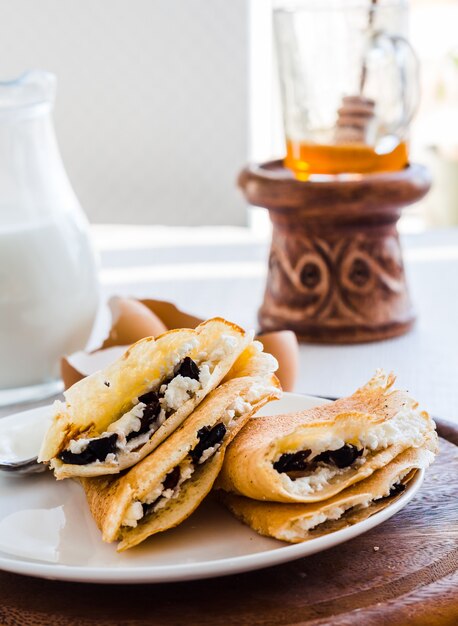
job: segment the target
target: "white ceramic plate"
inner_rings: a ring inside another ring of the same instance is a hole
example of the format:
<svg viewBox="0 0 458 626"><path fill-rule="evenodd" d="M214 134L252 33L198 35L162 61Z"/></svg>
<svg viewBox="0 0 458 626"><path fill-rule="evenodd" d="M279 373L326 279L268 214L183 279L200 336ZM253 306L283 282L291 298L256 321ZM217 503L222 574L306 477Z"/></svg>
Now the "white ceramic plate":
<svg viewBox="0 0 458 626"><path fill-rule="evenodd" d="M211 498L207 499L192 516L177 528L150 538L137 547L121 554L117 553L114 545L103 543L98 530L89 512L81 487L71 480L55 481L50 473L21 477L0 473L0 568L13 572L52 579L105 583L152 583L214 577L258 569L286 562L330 548L359 535L383 522L405 506L417 492L423 480L423 472L418 472L400 498L391 505L367 519L352 526L301 544L292 545L260 536L241 523ZM26 456L37 451L50 414L50 407L43 407L0 419L0 457ZM286 393L281 400L267 405L261 413L272 414L301 410L327 402L319 398Z"/></svg>

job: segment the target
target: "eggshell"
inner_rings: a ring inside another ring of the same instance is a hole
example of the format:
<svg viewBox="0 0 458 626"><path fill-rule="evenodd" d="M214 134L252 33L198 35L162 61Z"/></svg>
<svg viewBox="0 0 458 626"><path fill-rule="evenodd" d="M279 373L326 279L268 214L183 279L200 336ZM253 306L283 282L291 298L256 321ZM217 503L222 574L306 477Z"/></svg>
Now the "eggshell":
<svg viewBox="0 0 458 626"><path fill-rule="evenodd" d="M150 299L144 299L139 301L154 314L161 319L168 329L185 328L194 328L204 320L180 310L172 303L165 301Z"/></svg>
<svg viewBox="0 0 458 626"><path fill-rule="evenodd" d="M60 363L60 369L61 377L63 381L65 390L67 389L80 380L85 377L71 362L69 357L62 357Z"/></svg>
<svg viewBox="0 0 458 626"><path fill-rule="evenodd" d="M151 310L138 300L129 298L114 297L109 300L109 306L111 310L113 322L109 335L102 344L102 348L106 348L117 345L130 345L143 338L149 336L157 337L167 331L167 327L161 319Z"/></svg>
<svg viewBox="0 0 458 626"><path fill-rule="evenodd" d="M61 359L61 375L66 389L85 377L105 367L113 362L127 350L128 344L121 346L115 346L105 349L101 349L91 353L82 351L74 353Z"/></svg>
<svg viewBox="0 0 458 626"><path fill-rule="evenodd" d="M284 391L293 391L297 379L299 368L299 348L297 338L293 331L285 330L258 335L256 339L260 341L264 347L264 351L270 353L278 360L279 368L276 374L279 379Z"/></svg>
<svg viewBox="0 0 458 626"><path fill-rule="evenodd" d="M169 329L182 328L194 328L204 320L180 310L172 303L165 301L150 299L137 300L132 298L114 297L109 301L113 322L110 332L100 348L92 353L78 352L61 359L61 373L66 389L86 376L104 367L113 361L125 351L129 345L147 336L157 337ZM293 391L299 368L299 348L296 336L293 331L285 330L258 335L256 338L263 344L264 350L275 356L279 364L277 375L285 391Z"/></svg>

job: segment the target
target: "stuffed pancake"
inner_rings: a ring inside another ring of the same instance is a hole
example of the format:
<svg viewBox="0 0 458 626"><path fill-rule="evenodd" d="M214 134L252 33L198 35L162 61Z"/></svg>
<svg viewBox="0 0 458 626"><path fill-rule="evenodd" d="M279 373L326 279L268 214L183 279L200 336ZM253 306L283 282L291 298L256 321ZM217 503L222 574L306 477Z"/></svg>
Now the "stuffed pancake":
<svg viewBox="0 0 458 626"><path fill-rule="evenodd" d="M217 486L226 491L261 501L288 502L317 502L330 498L387 465L405 449L421 447L436 427L431 419L406 392L394 389L394 377L379 372L369 383L347 398L301 412L275 416L260 417L250 421L228 449Z"/></svg>
<svg viewBox="0 0 458 626"><path fill-rule="evenodd" d="M292 543L300 542L321 536L366 519L390 504L403 493L407 484L415 475L417 469L427 467L433 462L437 447L437 436L432 432L427 438L423 446L416 448L410 448L401 453L386 466L376 471L368 478L353 485L324 501L305 504L289 504L274 502L262 502L241 496L220 492L223 502L235 516L261 534Z"/></svg>
<svg viewBox="0 0 458 626"><path fill-rule="evenodd" d="M122 475L81 479L93 515L102 533L103 539L108 542L119 541L118 550L122 551L139 543L149 536L176 526L190 515L209 492L222 466L226 447L255 412L270 400L280 398L281 392L278 381L271 371L261 374L254 368L251 375L230 379L209 394L180 427L147 457ZM275 362L268 355L264 355L270 364Z"/></svg>
<svg viewBox="0 0 458 626"><path fill-rule="evenodd" d="M123 356L106 368L78 382L65 392L65 401L56 403L52 422L42 444L39 461L49 463L58 479L70 477L115 474L133 465L145 457L178 428L199 404L222 380L251 340L251 335L235 325L220 318L214 318L199 325L195 330L181 329L167 332L156 339L149 337L141 340L129 348Z"/></svg>

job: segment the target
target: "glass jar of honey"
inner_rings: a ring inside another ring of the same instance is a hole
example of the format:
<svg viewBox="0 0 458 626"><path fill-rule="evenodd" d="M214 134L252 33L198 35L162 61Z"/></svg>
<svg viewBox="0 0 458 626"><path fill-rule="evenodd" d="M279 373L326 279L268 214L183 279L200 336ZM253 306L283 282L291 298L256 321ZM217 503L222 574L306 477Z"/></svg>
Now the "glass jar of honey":
<svg viewBox="0 0 458 626"><path fill-rule="evenodd" d="M299 178L305 180L314 174L368 173L400 170L408 164L408 130L419 100L418 63L414 52L406 37L408 5L404 0L291 0L276 3L274 11L274 29L280 78L287 152L285 163Z"/></svg>

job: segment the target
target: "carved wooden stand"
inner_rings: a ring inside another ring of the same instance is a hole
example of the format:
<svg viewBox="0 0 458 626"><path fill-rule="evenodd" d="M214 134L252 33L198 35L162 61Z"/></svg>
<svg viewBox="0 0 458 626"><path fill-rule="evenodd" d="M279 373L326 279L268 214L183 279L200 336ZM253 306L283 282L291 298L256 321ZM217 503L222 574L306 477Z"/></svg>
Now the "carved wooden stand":
<svg viewBox="0 0 458 626"><path fill-rule="evenodd" d="M401 213L401 208L418 200L425 195L430 186L430 177L425 167L414 164L401 171L373 175L355 176L350 180L339 179L301 182L295 179L290 171L284 168L280 160L246 167L240 174L239 183L249 203L268 208L273 225L273 233L267 282L264 300L259 312L259 321L263 331L291 329L304 341L323 343L354 343L385 339L403 334L412 327L415 317L407 289L400 244L396 225Z"/></svg>

